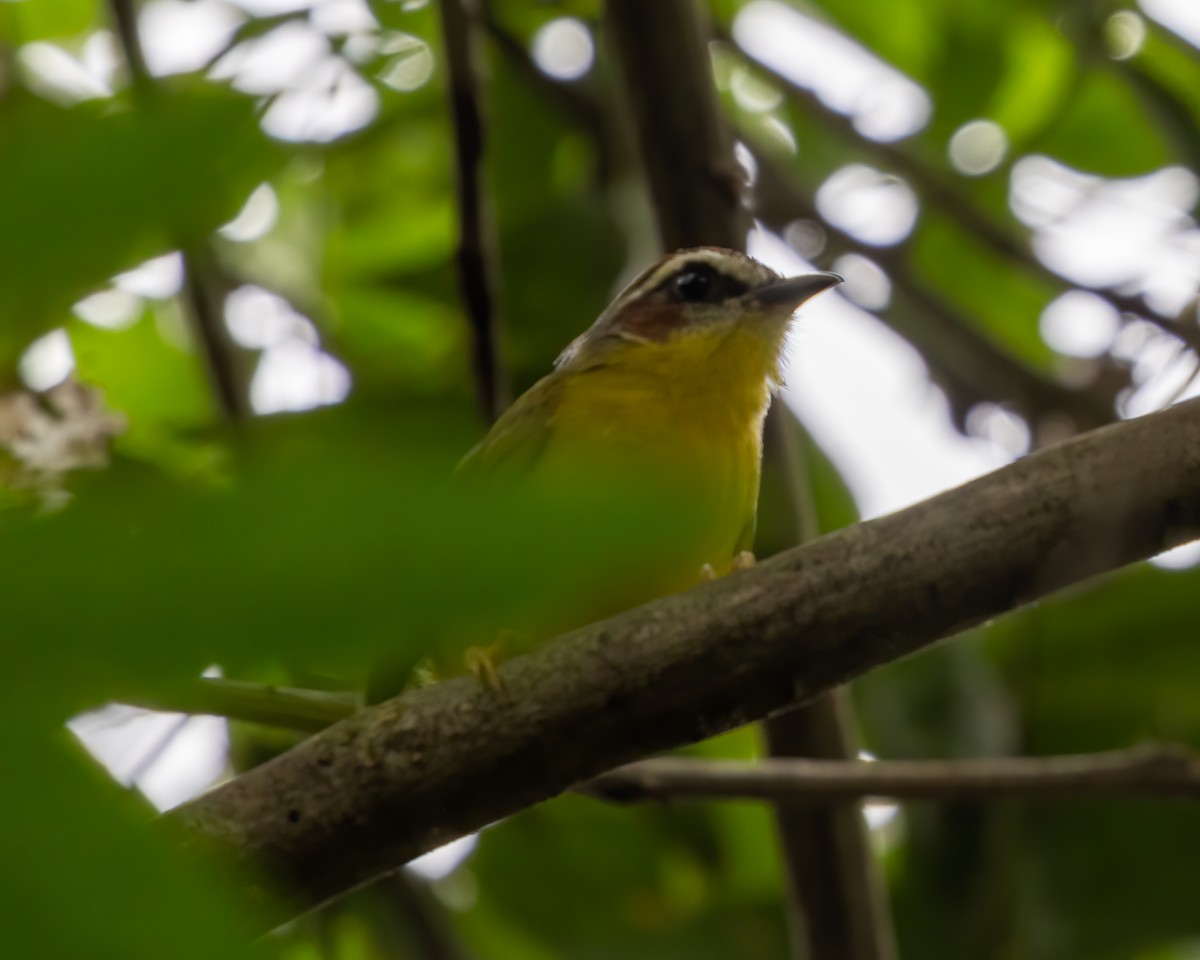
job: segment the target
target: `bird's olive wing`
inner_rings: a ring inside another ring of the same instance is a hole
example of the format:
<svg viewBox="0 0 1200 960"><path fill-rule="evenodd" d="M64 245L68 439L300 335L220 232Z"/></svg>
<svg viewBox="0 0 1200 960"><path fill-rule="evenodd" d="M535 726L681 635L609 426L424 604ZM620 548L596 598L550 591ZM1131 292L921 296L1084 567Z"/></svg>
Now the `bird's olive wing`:
<svg viewBox="0 0 1200 960"><path fill-rule="evenodd" d="M486 436L465 456L456 469L456 476L472 479L500 476L520 477L533 470L552 436L554 415L562 396L562 377L551 373L523 394L496 422Z"/></svg>

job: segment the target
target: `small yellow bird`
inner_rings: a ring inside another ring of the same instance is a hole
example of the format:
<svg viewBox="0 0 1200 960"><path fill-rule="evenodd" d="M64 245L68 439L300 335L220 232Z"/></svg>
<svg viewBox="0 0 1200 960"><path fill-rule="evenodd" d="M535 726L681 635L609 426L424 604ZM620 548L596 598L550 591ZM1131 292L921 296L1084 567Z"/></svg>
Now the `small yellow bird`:
<svg viewBox="0 0 1200 960"><path fill-rule="evenodd" d="M517 482L574 483L583 475L600 484L618 476L671 483L696 506L696 529L672 552L670 565L631 593L599 600L592 610L576 610L577 622L555 625L564 629L691 586L704 577L725 574L753 544L759 483L763 424L773 390L781 381L781 356L790 317L801 304L842 281L836 274L818 273L785 279L750 257L728 249L703 247L674 252L641 273L558 359L554 370L521 396L459 465L458 474L487 481L504 478Z"/></svg>

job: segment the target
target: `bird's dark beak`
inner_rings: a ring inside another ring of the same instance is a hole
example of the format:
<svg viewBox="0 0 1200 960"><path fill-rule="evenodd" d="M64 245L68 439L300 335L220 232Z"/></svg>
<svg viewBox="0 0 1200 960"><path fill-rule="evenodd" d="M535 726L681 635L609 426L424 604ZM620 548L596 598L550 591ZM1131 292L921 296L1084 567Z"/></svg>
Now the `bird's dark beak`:
<svg viewBox="0 0 1200 960"><path fill-rule="evenodd" d="M752 297L763 306L780 307L786 306L794 310L811 298L843 282L843 277L832 273L815 273L771 281L752 290Z"/></svg>

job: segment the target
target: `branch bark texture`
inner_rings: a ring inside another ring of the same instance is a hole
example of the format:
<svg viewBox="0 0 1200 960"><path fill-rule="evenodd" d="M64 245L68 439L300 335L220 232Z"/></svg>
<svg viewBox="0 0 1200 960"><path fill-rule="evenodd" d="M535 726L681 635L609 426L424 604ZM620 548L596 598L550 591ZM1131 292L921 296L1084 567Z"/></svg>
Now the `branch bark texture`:
<svg viewBox="0 0 1200 960"><path fill-rule="evenodd" d="M575 631L501 667L507 698L499 699L467 676L413 691L336 724L284 754L167 815L197 838L222 845L247 866L271 876L300 911L360 885L414 857L636 758L699 740L764 716L1052 591L1200 536L1200 399L1155 414L1087 433L898 513L840 530L741 572Z"/></svg>

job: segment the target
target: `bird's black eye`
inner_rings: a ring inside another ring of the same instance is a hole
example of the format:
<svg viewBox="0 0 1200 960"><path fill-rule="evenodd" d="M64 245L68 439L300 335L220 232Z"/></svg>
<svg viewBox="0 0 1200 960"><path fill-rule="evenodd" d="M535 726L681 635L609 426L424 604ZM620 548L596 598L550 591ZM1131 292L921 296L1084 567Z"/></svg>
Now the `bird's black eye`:
<svg viewBox="0 0 1200 960"><path fill-rule="evenodd" d="M715 270L704 264L698 264L689 268L677 276L674 283L675 291L682 300L690 302L701 302L709 299L714 287Z"/></svg>

